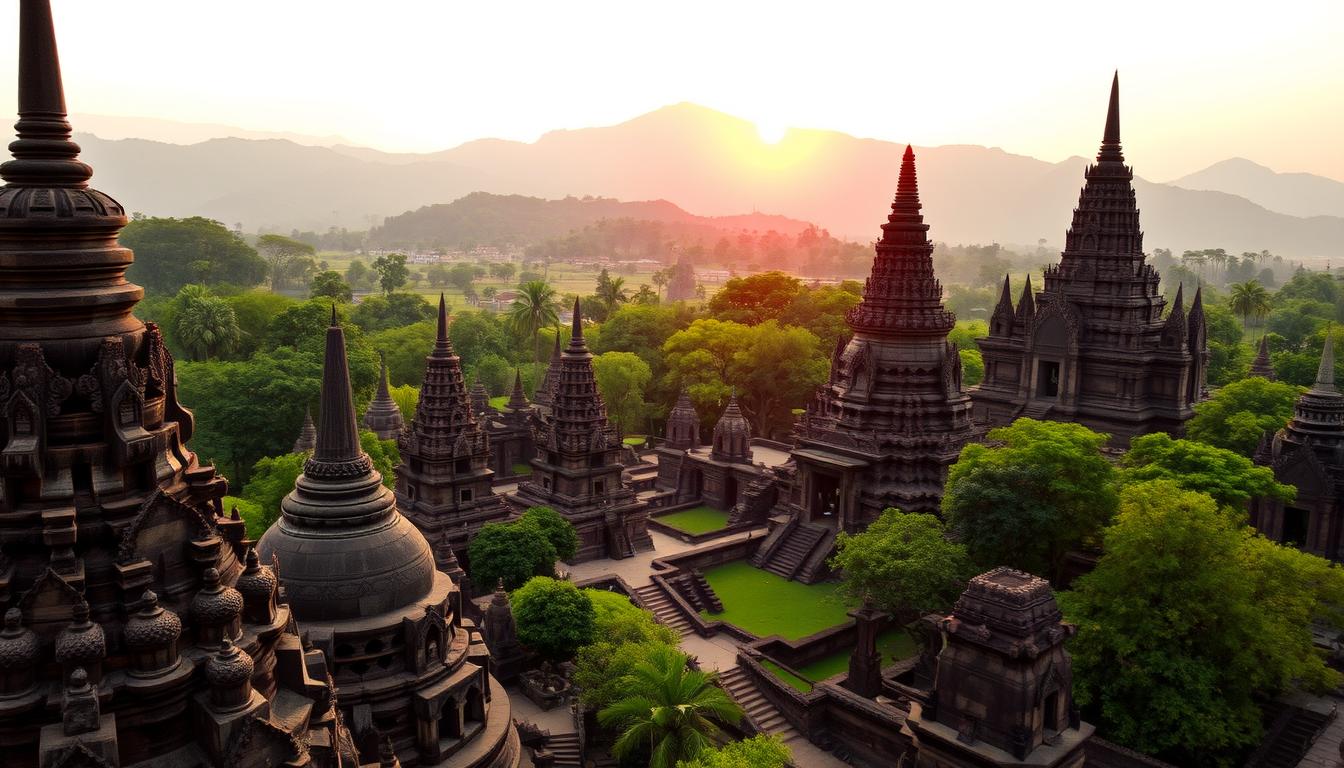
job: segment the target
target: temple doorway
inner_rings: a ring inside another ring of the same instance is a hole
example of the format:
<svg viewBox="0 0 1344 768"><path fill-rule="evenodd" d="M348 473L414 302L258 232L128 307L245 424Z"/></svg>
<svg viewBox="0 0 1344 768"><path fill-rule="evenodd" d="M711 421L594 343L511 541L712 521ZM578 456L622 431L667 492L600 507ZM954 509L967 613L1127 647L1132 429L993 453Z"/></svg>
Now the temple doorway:
<svg viewBox="0 0 1344 768"><path fill-rule="evenodd" d="M1059 394L1060 374L1060 364L1056 362L1043 360L1038 362L1037 397L1057 398Z"/></svg>
<svg viewBox="0 0 1344 768"><path fill-rule="evenodd" d="M738 480L734 474L728 473L725 479L723 501L724 509L730 510L736 505L738 498Z"/></svg>
<svg viewBox="0 0 1344 768"><path fill-rule="evenodd" d="M840 498L839 489L840 477L817 472L812 472L811 497L808 504L809 520L814 523L819 523L833 526L837 524L839 516Z"/></svg>
<svg viewBox="0 0 1344 768"><path fill-rule="evenodd" d="M1309 514L1307 510L1291 507L1285 507L1284 511L1281 543L1291 545L1300 549L1305 546L1307 538Z"/></svg>

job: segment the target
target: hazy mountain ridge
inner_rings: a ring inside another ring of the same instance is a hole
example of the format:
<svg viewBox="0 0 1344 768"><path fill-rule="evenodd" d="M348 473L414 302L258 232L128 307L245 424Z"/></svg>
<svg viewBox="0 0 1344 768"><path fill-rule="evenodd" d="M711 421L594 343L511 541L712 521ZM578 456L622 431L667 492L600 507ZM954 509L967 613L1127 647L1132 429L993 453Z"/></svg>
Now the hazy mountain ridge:
<svg viewBox="0 0 1344 768"><path fill-rule="evenodd" d="M1303 217L1326 216L1344 216L1344 182L1309 173L1281 173L1244 158L1231 158L1175 180L1169 183L1186 189L1224 192L1245 198L1272 211Z"/></svg>
<svg viewBox="0 0 1344 768"><path fill-rule="evenodd" d="M360 229L381 223L382 218L457 199L473 191L557 199L591 196L629 200L668 200L699 216L761 210L799 221L812 221L836 234L866 241L877 236L893 191L903 145L826 131L793 130L775 147L761 144L753 123L695 105L681 103L614 126L549 132L533 143L485 139L427 155L396 155L363 148L302 146L283 140L216 139L187 147L135 140L109 141L82 135L86 159L96 168L96 184L131 209L161 215L206 215L250 229L325 229L332 225ZM1087 161L1078 156L1055 164L982 146L917 147L921 191L933 238L950 242L1060 243L1069 224ZM1268 250L1292 257L1328 257L1344 251L1344 216L1302 218L1275 212L1229 193L1136 181L1148 249L1224 248L1232 252ZM1143 147L1126 146L1127 158L1142 173Z"/></svg>

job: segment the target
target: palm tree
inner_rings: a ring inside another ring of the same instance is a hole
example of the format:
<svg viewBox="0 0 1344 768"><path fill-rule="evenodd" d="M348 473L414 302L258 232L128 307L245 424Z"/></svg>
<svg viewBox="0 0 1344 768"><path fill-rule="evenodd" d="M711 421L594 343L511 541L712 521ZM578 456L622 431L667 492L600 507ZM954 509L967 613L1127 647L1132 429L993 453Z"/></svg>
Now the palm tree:
<svg viewBox="0 0 1344 768"><path fill-rule="evenodd" d="M558 323L558 292L544 280L532 280L520 286L516 297L509 311L509 317L519 332L533 336L537 362L541 359L539 332L541 327L547 327Z"/></svg>
<svg viewBox="0 0 1344 768"><path fill-rule="evenodd" d="M626 280L621 277L611 278L605 268L599 276L596 289L596 297L605 309L606 316L613 314L619 305L629 300L628 292L624 285Z"/></svg>
<svg viewBox="0 0 1344 768"><path fill-rule="evenodd" d="M715 682L713 674L687 668L687 655L669 647L660 647L651 651L648 658L636 665L624 681L627 695L598 713L598 721L604 726L616 726L624 730L611 749L614 756L623 760L644 748L650 749L649 768L673 768L679 760L692 760L710 745L710 737L719 731L715 721L735 724L741 719L742 711Z"/></svg>
<svg viewBox="0 0 1344 768"><path fill-rule="evenodd" d="M206 295L193 298L185 302L176 319L177 338L194 358L209 359L222 352L230 351L236 347L241 335L234 310L225 299Z"/></svg>
<svg viewBox="0 0 1344 768"><path fill-rule="evenodd" d="M1233 284L1231 288L1230 304L1233 312L1242 318L1245 327L1251 319L1261 320L1268 314L1271 309L1269 292L1258 281L1250 280L1245 282Z"/></svg>
<svg viewBox="0 0 1344 768"><path fill-rule="evenodd" d="M662 291L669 281L669 269L655 271L651 278L652 282L656 286L659 298L661 298Z"/></svg>
<svg viewBox="0 0 1344 768"><path fill-rule="evenodd" d="M647 305L656 303L660 298L659 294L654 292L647 284L641 284L638 291L630 298L634 303Z"/></svg>

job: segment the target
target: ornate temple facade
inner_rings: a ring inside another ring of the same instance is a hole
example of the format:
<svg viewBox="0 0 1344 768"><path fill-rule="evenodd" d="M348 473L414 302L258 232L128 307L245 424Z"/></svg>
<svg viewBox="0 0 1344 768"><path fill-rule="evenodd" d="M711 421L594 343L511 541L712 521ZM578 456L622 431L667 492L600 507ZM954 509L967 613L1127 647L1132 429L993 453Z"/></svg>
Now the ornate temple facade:
<svg viewBox="0 0 1344 768"><path fill-rule="evenodd" d="M536 450L531 462L532 473L508 499L517 507L550 506L567 518L575 526L580 541L576 562L606 557L622 558L654 547L647 531L647 508L622 479L621 443L614 427L608 422L605 405L597 386L592 364L592 355L584 341L580 308L576 298L571 338L558 363L553 363L546 377L553 378L549 407L536 418L533 431Z"/></svg>
<svg viewBox="0 0 1344 768"><path fill-rule="evenodd" d="M937 512L947 469L976 431L971 418L971 401L962 389L960 356L946 338L956 319L942 304L942 287L933 271L931 244L921 211L913 149L906 147L895 196L861 300L846 318L853 337L835 352L830 379L796 424L793 486L780 499L801 523L822 525L852 532L861 531L888 506L912 512Z"/></svg>
<svg viewBox="0 0 1344 768"><path fill-rule="evenodd" d="M48 0L21 0L20 11L18 140L10 145L14 158L0 167L0 334L0 613L0 761L6 768L184 766L227 768L358 765L358 760L333 705L333 687L322 654L303 648L290 606L280 602L274 572L248 545L243 520L221 513L226 484L186 446L193 432L193 414L177 401L173 362L159 329L132 314L144 291L124 278L134 256L116 240L127 219L122 205L88 185L93 170L78 159L79 147L72 142Z"/></svg>
<svg viewBox="0 0 1344 768"><path fill-rule="evenodd" d="M509 400L501 411L489 414L485 420L485 427L490 439L491 455L491 465L497 479L516 477L529 471L529 463L535 451L532 433L532 421L537 409L526 397L520 373L515 372L515 380Z"/></svg>
<svg viewBox="0 0 1344 768"><path fill-rule="evenodd" d="M385 356L380 352L380 373L378 385L374 396L365 412L363 421L364 427L375 434L381 440L389 440L399 438L404 422L400 409L390 394Z"/></svg>
<svg viewBox="0 0 1344 768"><path fill-rule="evenodd" d="M1187 314L1180 297L1166 315L1157 272L1145 259L1131 168L1125 165L1120 142L1118 74L1113 82L1103 141L1095 163L1090 165L1059 264L1046 269L1044 289L1032 297L1028 288L1015 310L1007 286L991 318L989 336L979 341L985 365L985 381L971 392L977 422L999 426L1022 416L1076 422L1113 435L1120 444L1137 435L1159 431L1179 433L1193 413L1193 406L1204 394L1208 355L1201 295L1197 292Z"/></svg>
<svg viewBox="0 0 1344 768"><path fill-rule="evenodd" d="M400 514L395 497L360 446L342 332L334 312L327 333L317 443L291 493L281 503L282 516L262 537L257 547L263 559L281 562L280 579L292 607L340 694L338 706L359 753L371 763L388 742L403 765L449 765L462 768L518 766L522 751L511 720L508 697L491 673L491 658L478 630L462 614L462 595L448 575L438 570L430 546L415 525ZM430 403L444 392L429 389Z"/></svg>
<svg viewBox="0 0 1344 768"><path fill-rule="evenodd" d="M441 295L435 346L426 358L426 366L414 419L399 436L400 463L396 471L396 492L399 508L437 549L449 549L438 556L465 563L470 537L486 523L500 521L511 515L511 509L492 490L493 476L490 435L473 410L459 360L449 339L446 303Z"/></svg>
<svg viewBox="0 0 1344 768"><path fill-rule="evenodd" d="M900 765L910 768L1007 768L1011 766L1038 766L1042 768L1076 768L1085 764L1085 750L1095 728L1081 721L1072 696L1071 659L1063 644L1077 630L1064 622L1048 581L1035 576L1001 567L971 579L949 616L940 621L944 644L938 657L933 689L924 701L912 701L902 731L912 742Z"/></svg>
<svg viewBox="0 0 1344 768"><path fill-rule="evenodd" d="M1333 338L1327 337L1315 382L1296 402L1293 417L1285 427L1272 436L1266 435L1255 455L1256 463L1273 468L1277 481L1297 488L1296 498L1290 503L1265 499L1252 500L1250 522L1269 538L1336 561L1341 560L1344 525L1344 399L1335 382Z"/></svg>

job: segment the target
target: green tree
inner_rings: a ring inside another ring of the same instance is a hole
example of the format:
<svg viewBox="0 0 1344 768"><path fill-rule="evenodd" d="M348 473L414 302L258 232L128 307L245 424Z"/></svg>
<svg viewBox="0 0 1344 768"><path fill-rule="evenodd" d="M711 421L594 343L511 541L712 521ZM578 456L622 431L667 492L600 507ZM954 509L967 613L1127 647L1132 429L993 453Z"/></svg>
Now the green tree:
<svg viewBox="0 0 1344 768"><path fill-rule="evenodd" d="M595 617L593 642L580 648L575 659L574 683L579 689L581 702L586 708L601 709L624 696L624 679L638 662L645 660L654 646L674 648L679 644L679 637L669 628L657 622L651 613L635 606L623 594L587 588L585 593L593 604Z"/></svg>
<svg viewBox="0 0 1344 768"><path fill-rule="evenodd" d="M483 311L467 311L454 314L449 329L449 336L455 351L465 362L474 363L483 359L488 355L493 355L508 359L519 359L517 353L522 350L511 350L503 325L499 318L492 313ZM524 354L521 358L526 359L532 356Z"/></svg>
<svg viewBox="0 0 1344 768"><path fill-rule="evenodd" d="M526 510L520 518L521 523L532 525L540 530L554 549L557 558L563 561L568 561L574 557L577 551L579 540L574 527L564 516L547 506L536 506Z"/></svg>
<svg viewBox="0 0 1344 768"><path fill-rule="evenodd" d="M385 254L377 257L372 264L372 271L377 274L378 283L384 294L390 294L405 285L409 276L409 270L406 266L406 257L402 254Z"/></svg>
<svg viewBox="0 0 1344 768"><path fill-rule="evenodd" d="M1340 678L1312 648L1312 621L1338 621L1329 608L1339 605L1344 572L1323 560L1274 544L1230 520L1207 495L1184 490L1167 480L1126 487L1115 523L1105 531L1104 553L1095 570L1077 580L1074 592L1060 595L1067 618L1079 627L1070 647L1074 663L1074 694L1088 717L1117 743L1183 765L1228 765L1262 736L1262 714L1257 704L1297 684L1313 690L1337 686Z"/></svg>
<svg viewBox="0 0 1344 768"><path fill-rule="evenodd" d="M1252 280L1236 283L1229 287L1231 291L1229 301L1232 312L1241 318L1244 326L1249 325L1251 320L1261 321L1271 311L1270 294L1259 282Z"/></svg>
<svg viewBox="0 0 1344 768"><path fill-rule="evenodd" d="M389 387L389 392L401 411L405 419L409 421L415 414L419 397L419 390L412 384Z"/></svg>
<svg viewBox="0 0 1344 768"><path fill-rule="evenodd" d="M1115 470L1100 452L1108 437L1077 424L1019 418L1011 425L989 431L987 444L968 444L950 470L942 502L944 518L953 538L965 544L972 561L982 566L1008 565L1020 570L1059 576L1068 551L1094 539L1116 510Z"/></svg>
<svg viewBox="0 0 1344 768"><path fill-rule="evenodd" d="M311 245L277 234L266 234L258 238L257 251L268 263L272 291L279 292L297 284L301 285L307 283L316 269L315 248Z"/></svg>
<svg viewBox="0 0 1344 768"><path fill-rule="evenodd" d="M145 287L149 292L170 295L190 283L216 284L225 283L246 287L257 286L266 280L267 262L238 235L216 221L201 217L183 219L146 217L134 220L123 229L118 238L121 244L135 251L135 260L127 270L126 279Z"/></svg>
<svg viewBox="0 0 1344 768"><path fill-rule="evenodd" d="M934 515L902 512L889 507L860 534L841 532L836 538L836 552L830 565L843 573L842 589L855 603L870 600L879 608L889 613L902 625L911 623L926 613L949 610L973 570L965 545L949 541L945 536L944 524Z"/></svg>
<svg viewBox="0 0 1344 768"><path fill-rule="evenodd" d="M793 764L793 758L790 748L775 735L765 734L758 734L750 738L739 741L730 742L716 749L706 749L694 760L677 762L677 768L785 768Z"/></svg>
<svg viewBox="0 0 1344 768"><path fill-rule="evenodd" d="M635 431L643 425L647 405L644 398L644 394L652 379L652 372L647 364L638 356L630 352L606 352L595 357L592 362L597 383L612 419L622 430Z"/></svg>
<svg viewBox="0 0 1344 768"><path fill-rule="evenodd" d="M423 321L434 321L438 310L419 295L405 292L393 292L380 296L366 297L353 311L350 316L352 322L366 332L371 333L409 325ZM429 354L427 348L423 354Z"/></svg>
<svg viewBox="0 0 1344 768"><path fill-rule="evenodd" d="M446 277L447 283L455 287L464 292L471 290L473 283L478 276L479 268L467 263L459 263L454 265L449 269Z"/></svg>
<svg viewBox="0 0 1344 768"><path fill-rule="evenodd" d="M483 590L502 579L506 589L515 590L534 576L552 576L557 555L555 549L541 529L534 525L511 523L491 523L484 526L472 539L469 546L470 575L473 583Z"/></svg>
<svg viewBox="0 0 1344 768"><path fill-rule="evenodd" d="M707 308L711 317L721 320L753 325L772 319L779 319L804 289L798 279L778 271L770 271L750 276L729 279L719 291L709 300Z"/></svg>
<svg viewBox="0 0 1344 768"><path fill-rule="evenodd" d="M370 346L384 352L390 381L394 385L408 384L420 385L426 365L426 357L432 349L436 335L436 323L431 320L424 320L407 325L391 327L371 334L368 338ZM402 412L409 418L410 413Z"/></svg>
<svg viewBox="0 0 1344 768"><path fill-rule="evenodd" d="M347 281L355 290L368 290L372 288L377 274L367 266L362 260L354 259L347 268L345 276Z"/></svg>
<svg viewBox="0 0 1344 768"><path fill-rule="evenodd" d="M382 475L382 484L391 489L395 489L395 468L400 462L400 457L396 439L380 440L375 433L365 430L360 430L359 435L361 446L365 453L369 455L375 469Z"/></svg>
<svg viewBox="0 0 1344 768"><path fill-rule="evenodd" d="M194 360L207 360L231 351L239 345L241 334L233 308L225 299L210 295L207 290L190 291L199 286L186 286L179 294L180 306L174 319L174 337Z"/></svg>
<svg viewBox="0 0 1344 768"><path fill-rule="evenodd" d="M845 321L846 313L860 302L863 286L856 281L845 281L835 286L822 286L801 289L777 318L781 325L793 325L805 328L815 334L820 340L821 348L829 353L841 338L849 336L851 332Z"/></svg>
<svg viewBox="0 0 1344 768"><path fill-rule="evenodd" d="M540 328L555 325L558 321L558 294L554 288L542 280L534 280L525 283L519 287L519 291L509 311L509 318L521 335L532 336L533 349L536 353L535 360L542 361L543 356L539 343Z"/></svg>
<svg viewBox="0 0 1344 768"><path fill-rule="evenodd" d="M303 470L308 453L288 453L272 457L263 457L257 461L247 482L242 488L242 497L260 508L261 515L256 526L263 532L279 518L281 501L294 489L296 480Z"/></svg>
<svg viewBox="0 0 1344 768"><path fill-rule="evenodd" d="M489 265L488 269L491 277L507 282L512 279L516 271L516 265L510 262L494 262Z"/></svg>
<svg viewBox="0 0 1344 768"><path fill-rule="evenodd" d="M342 277L339 272L332 270L326 270L315 275L309 287L310 298L325 297L347 302L352 300L353 293L351 287Z"/></svg>
<svg viewBox="0 0 1344 768"><path fill-rule="evenodd" d="M675 768L677 761L695 759L711 745L711 738L719 733L718 722L736 724L742 718L742 711L715 682L714 674L687 669L687 656L671 648L655 648L646 660L636 665L627 678L627 696L598 712L598 722L605 727L614 727L622 730L612 749L613 756L624 760L647 751L649 768Z"/></svg>
<svg viewBox="0 0 1344 768"><path fill-rule="evenodd" d="M984 364L981 352L977 349L964 348L957 350L962 366L962 387L971 387L980 384L984 377Z"/></svg>
<svg viewBox="0 0 1344 768"><path fill-rule="evenodd" d="M1222 508L1235 510L1240 516L1252 498L1269 498L1291 503L1296 488L1276 482L1272 469L1255 465L1247 458L1235 452L1193 440L1174 439L1164 432L1135 437L1120 462L1119 483L1123 486L1157 480L1169 480L1184 489L1203 493L1214 499Z"/></svg>
<svg viewBox="0 0 1344 768"><path fill-rule="evenodd" d="M1252 456L1262 436L1268 431L1274 431L1284 426L1292 416L1293 407L1304 388L1281 382L1272 382L1259 377L1250 377L1227 385L1215 391L1211 397L1195 406L1195 416L1187 426L1187 434L1191 439L1230 450L1247 457Z"/></svg>
<svg viewBox="0 0 1344 768"><path fill-rule="evenodd" d="M604 267L597 278L596 297L604 309L602 315L603 319L610 316L621 305L629 301L628 291L625 287L625 280L621 277L612 278Z"/></svg>
<svg viewBox="0 0 1344 768"><path fill-rule="evenodd" d="M271 322L282 312L298 303L294 298L261 290L251 290L239 294L223 297L233 309L240 331L239 343L234 351L233 358L246 359L264 346Z"/></svg>
<svg viewBox="0 0 1344 768"><path fill-rule="evenodd" d="M554 662L570 660L579 648L592 642L594 635L595 612L590 598L570 582L537 575L511 594L511 605L517 628L518 639L525 646Z"/></svg>
<svg viewBox="0 0 1344 768"><path fill-rule="evenodd" d="M496 396L506 394L510 391L514 376L514 369L506 359L494 354L487 354L476 361L475 365L470 366L471 377L485 387L489 395Z"/></svg>

